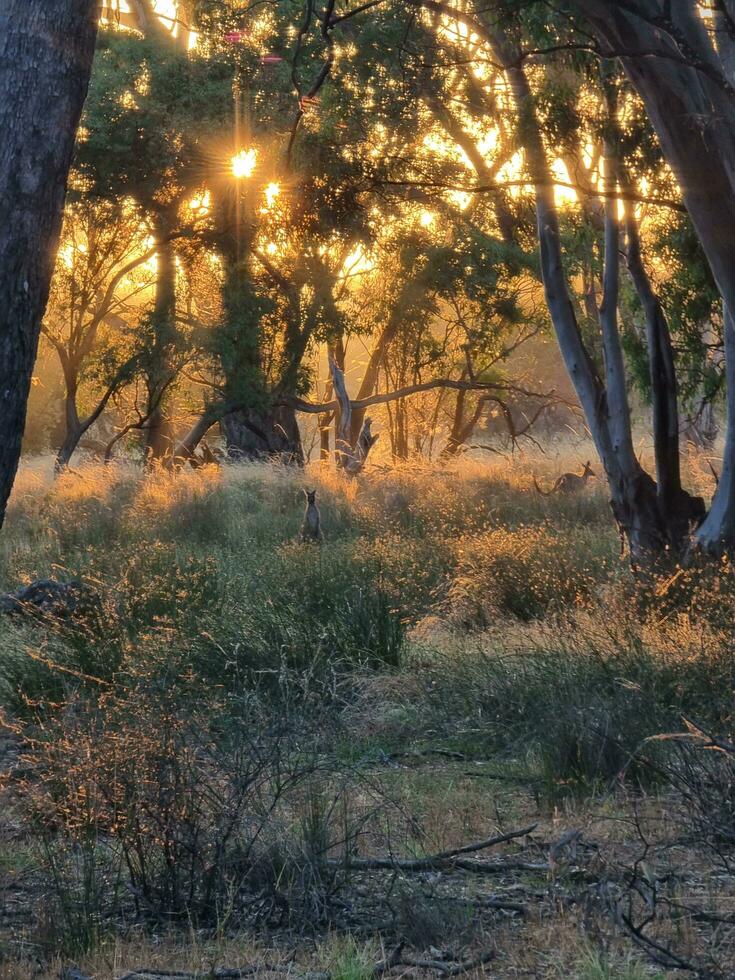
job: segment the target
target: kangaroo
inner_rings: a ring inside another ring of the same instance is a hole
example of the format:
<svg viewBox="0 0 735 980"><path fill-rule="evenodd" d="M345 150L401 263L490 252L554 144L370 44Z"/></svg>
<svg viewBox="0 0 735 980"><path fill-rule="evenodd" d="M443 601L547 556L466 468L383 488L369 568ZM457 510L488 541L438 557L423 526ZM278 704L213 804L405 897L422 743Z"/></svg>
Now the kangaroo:
<svg viewBox="0 0 735 980"><path fill-rule="evenodd" d="M316 504L316 490L308 490L304 489L303 492L307 502L301 532L301 540L304 542L314 541L319 542L323 541L323 534L321 526L321 517L320 512Z"/></svg>
<svg viewBox="0 0 735 980"><path fill-rule="evenodd" d="M536 491L544 496L550 496L556 493L569 494L574 494L584 489L590 477L595 477L596 475L592 469L589 460L584 465L583 474L577 474L569 472L561 475L555 482L550 491L543 491L539 486L535 476L533 480Z"/></svg>

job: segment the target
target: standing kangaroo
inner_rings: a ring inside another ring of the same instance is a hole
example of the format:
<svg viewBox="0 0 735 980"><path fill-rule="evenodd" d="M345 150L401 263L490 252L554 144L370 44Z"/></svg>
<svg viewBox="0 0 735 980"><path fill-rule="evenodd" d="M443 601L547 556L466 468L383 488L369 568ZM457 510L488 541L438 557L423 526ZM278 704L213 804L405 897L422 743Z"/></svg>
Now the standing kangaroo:
<svg viewBox="0 0 735 980"><path fill-rule="evenodd" d="M306 542L310 541L321 542L323 539L323 534L321 526L321 517L320 512L316 504L316 490L308 490L304 489L303 492L307 502L301 532L301 541Z"/></svg>
<svg viewBox="0 0 735 980"><path fill-rule="evenodd" d="M590 465L590 460L584 464L582 475L569 472L565 473L558 477L550 491L543 491L539 486L535 476L533 480L536 491L544 496L550 496L556 493L567 494L573 494L583 490L590 478L596 476Z"/></svg>

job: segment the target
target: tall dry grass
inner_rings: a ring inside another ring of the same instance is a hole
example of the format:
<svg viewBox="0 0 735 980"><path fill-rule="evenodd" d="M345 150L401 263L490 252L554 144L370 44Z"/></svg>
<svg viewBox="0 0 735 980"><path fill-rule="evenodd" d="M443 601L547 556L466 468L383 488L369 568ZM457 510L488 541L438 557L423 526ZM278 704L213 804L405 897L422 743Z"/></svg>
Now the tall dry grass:
<svg viewBox="0 0 735 980"><path fill-rule="evenodd" d="M730 724L735 677L731 649L735 590L730 566L679 576L655 597L640 596L619 554L604 487L599 481L578 497L542 497L532 488L592 455L581 445L566 457L521 460L465 459L449 467L375 468L352 482L317 464L302 472L276 465L237 465L177 473L83 463L56 480L46 460L22 467L0 541L0 588L42 577L82 578L100 591L101 611L81 623L6 618L0 636L0 705L6 718L35 747L27 756L37 777L18 787L24 819L33 820L62 933L51 940L58 949L91 948L129 910L132 893L142 917L205 921L214 907L218 922L239 904L232 895L264 890L278 913L277 894L287 893L290 922L329 925L340 886L321 859L347 846L369 847L411 837L410 800L365 818L369 795L359 775L393 753L447 751L491 764L531 790L544 808L572 794L635 790L665 778L667 745L649 737L676 728L685 714L722 730ZM326 536L322 547L299 542L304 486L316 487ZM707 484L693 457L690 472Z"/></svg>

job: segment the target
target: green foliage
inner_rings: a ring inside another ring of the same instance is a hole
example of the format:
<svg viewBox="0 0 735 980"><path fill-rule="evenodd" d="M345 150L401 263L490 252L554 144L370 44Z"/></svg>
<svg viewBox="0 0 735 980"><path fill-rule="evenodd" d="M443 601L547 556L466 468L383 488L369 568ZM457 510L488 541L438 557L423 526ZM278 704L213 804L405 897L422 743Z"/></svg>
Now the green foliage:
<svg viewBox="0 0 735 980"><path fill-rule="evenodd" d="M202 182L213 141L231 122L231 73L226 62L185 53L158 38L148 39L111 29L101 33L77 151L76 163L86 190L114 199L121 195L128 195L148 207L165 205L189 187L194 188Z"/></svg>

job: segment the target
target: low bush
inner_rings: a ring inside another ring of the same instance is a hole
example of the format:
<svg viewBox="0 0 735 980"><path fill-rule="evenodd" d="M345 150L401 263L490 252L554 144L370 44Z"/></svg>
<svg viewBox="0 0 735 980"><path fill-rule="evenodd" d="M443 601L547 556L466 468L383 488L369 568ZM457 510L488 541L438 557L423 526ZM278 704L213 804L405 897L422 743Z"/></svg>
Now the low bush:
<svg viewBox="0 0 735 980"><path fill-rule="evenodd" d="M659 778L655 757L668 749L648 738L677 727L687 713L721 724L730 714L735 668L727 648L713 638L693 656L682 640L693 640L688 630L660 625L646 641L646 631L633 615L619 609L608 624L604 612L560 622L557 629L547 627L529 635L529 645L510 652L481 652L467 645L450 657L435 651L425 654L423 672L428 709L423 714L425 729L459 742L468 752L489 755L499 752L526 760L529 771L544 795L551 798L566 793L608 787L617 779L638 782Z"/></svg>
<svg viewBox="0 0 735 980"><path fill-rule="evenodd" d="M138 921L155 927L177 922L208 928L255 921L298 928L328 924L335 908L334 900L346 881L341 861L329 865L326 858L346 856L355 846L368 812L382 804L373 787L362 786L356 769L336 768L329 758L325 720L285 710L277 713L253 694L223 698L161 670L157 675L139 676L129 687L103 686L96 698L78 697L53 710L43 709L22 729L27 741L22 781L16 785L41 846L42 865L51 887L52 903L48 918L57 925L47 940L68 955L94 947L109 930Z"/></svg>

